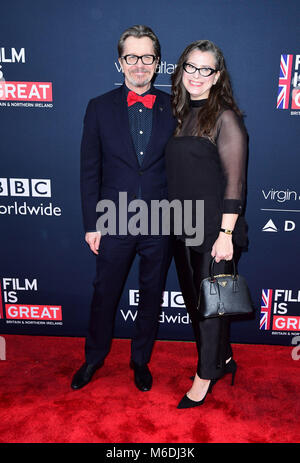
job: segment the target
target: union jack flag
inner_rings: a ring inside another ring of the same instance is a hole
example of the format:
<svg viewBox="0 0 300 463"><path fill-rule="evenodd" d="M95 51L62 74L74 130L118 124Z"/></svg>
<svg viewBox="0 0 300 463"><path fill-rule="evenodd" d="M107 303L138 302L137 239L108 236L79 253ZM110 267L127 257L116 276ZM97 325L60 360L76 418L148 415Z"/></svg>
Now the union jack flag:
<svg viewBox="0 0 300 463"><path fill-rule="evenodd" d="M1 284L1 280L0 283L0 319L3 319L3 306L2 297Z"/></svg>
<svg viewBox="0 0 300 463"><path fill-rule="evenodd" d="M263 289L262 292L261 310L260 323L260 329L263 330L269 330L270 328L271 315L272 299L273 290L271 289Z"/></svg>
<svg viewBox="0 0 300 463"><path fill-rule="evenodd" d="M289 104L290 86L292 70L293 54L281 54L279 81L278 90L277 105L277 109L288 109Z"/></svg>

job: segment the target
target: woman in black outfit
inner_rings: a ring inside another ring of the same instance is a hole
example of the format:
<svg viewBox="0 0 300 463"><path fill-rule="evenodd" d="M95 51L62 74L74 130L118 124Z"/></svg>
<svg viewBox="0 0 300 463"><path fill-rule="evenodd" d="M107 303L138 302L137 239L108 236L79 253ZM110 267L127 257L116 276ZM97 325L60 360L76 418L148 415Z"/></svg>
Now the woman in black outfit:
<svg viewBox="0 0 300 463"><path fill-rule="evenodd" d="M217 380L227 373L232 373L232 385L237 366L232 357L232 352L229 340L229 318L202 319L196 310L201 280L209 276L210 260L215 257L214 274L231 273L233 263L227 262L234 258L236 265L242 249L247 245L246 225L242 214L245 196L245 179L247 142L246 133L240 112L233 98L230 82L222 53L213 43L207 40L201 40L191 44L185 49L178 62L173 78L172 93L173 109L178 125L174 135L169 141L166 148L166 161L170 202L174 199L185 200L204 200L204 240L201 245L189 246L185 243L185 235L174 237L174 257L181 289L186 307L191 317L198 353L197 371L191 388L179 403L178 408L188 408L201 405Z"/></svg>

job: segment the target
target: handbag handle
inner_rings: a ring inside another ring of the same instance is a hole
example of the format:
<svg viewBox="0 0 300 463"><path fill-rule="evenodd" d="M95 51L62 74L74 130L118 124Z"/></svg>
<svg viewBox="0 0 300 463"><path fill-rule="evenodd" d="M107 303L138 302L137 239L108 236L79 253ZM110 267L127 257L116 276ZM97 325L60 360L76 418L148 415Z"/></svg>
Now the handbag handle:
<svg viewBox="0 0 300 463"><path fill-rule="evenodd" d="M215 262L215 258L212 258L210 265L210 278L213 282L215 280L213 272ZM233 267L233 279L236 280L236 267L234 259L231 260Z"/></svg>

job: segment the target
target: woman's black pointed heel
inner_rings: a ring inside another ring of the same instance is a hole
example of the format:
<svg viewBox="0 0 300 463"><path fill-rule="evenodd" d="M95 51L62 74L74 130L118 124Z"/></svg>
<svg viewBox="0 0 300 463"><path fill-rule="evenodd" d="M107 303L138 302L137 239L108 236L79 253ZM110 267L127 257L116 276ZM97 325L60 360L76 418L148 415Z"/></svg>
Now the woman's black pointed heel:
<svg viewBox="0 0 300 463"><path fill-rule="evenodd" d="M179 409L183 409L196 407L202 405L205 401L207 394L212 392L213 387L215 383L218 380L211 380L207 391L204 397L200 401L196 401L189 399L189 397L185 394L179 403L177 407Z"/></svg>
<svg viewBox="0 0 300 463"><path fill-rule="evenodd" d="M225 365L225 370L224 375L231 373L232 377L231 383L232 387L234 384L235 377L237 369L237 364L232 357L231 360L226 364Z"/></svg>

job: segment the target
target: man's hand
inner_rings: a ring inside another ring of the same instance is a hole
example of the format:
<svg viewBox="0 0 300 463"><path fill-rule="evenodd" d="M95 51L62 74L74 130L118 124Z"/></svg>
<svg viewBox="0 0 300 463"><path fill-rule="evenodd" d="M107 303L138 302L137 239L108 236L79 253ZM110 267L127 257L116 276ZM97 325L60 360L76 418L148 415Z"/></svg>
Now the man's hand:
<svg viewBox="0 0 300 463"><path fill-rule="evenodd" d="M94 254L98 255L98 251L100 244L101 235L100 231L98 232L87 232L85 236L85 240L88 244L91 250Z"/></svg>

